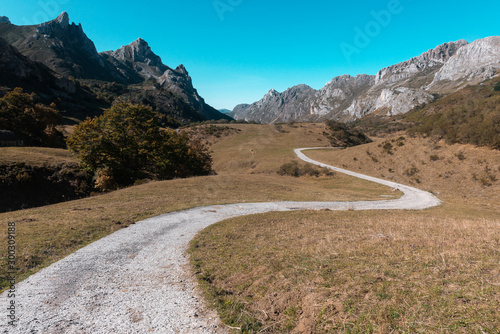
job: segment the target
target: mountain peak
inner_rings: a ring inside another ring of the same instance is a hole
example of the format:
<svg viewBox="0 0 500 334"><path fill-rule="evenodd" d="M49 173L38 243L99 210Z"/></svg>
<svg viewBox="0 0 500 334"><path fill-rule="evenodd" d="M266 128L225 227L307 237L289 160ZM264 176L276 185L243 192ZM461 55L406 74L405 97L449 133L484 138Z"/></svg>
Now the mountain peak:
<svg viewBox="0 0 500 334"><path fill-rule="evenodd" d="M0 23L11 23L8 17L4 16L0 16Z"/></svg>
<svg viewBox="0 0 500 334"><path fill-rule="evenodd" d="M188 74L187 70L183 64L180 64L175 70L178 72L185 73L183 74Z"/></svg>
<svg viewBox="0 0 500 334"><path fill-rule="evenodd" d="M147 47L149 47L148 43L143 39L139 37L140 38L138 38L133 42L129 45L143 45Z"/></svg>
<svg viewBox="0 0 500 334"><path fill-rule="evenodd" d="M135 72L132 76L140 76L130 79L133 81L140 81L140 78L147 80L151 78L158 79L168 68L168 66L164 65L160 57L153 52L147 42L143 38L139 38L128 45L122 46L119 50L102 52L101 55L103 55L116 64L114 65L123 69L128 68L130 73Z"/></svg>
<svg viewBox="0 0 500 334"><path fill-rule="evenodd" d="M54 20L53 21L57 23L62 27L70 26L69 25L69 17L68 13L64 11Z"/></svg>

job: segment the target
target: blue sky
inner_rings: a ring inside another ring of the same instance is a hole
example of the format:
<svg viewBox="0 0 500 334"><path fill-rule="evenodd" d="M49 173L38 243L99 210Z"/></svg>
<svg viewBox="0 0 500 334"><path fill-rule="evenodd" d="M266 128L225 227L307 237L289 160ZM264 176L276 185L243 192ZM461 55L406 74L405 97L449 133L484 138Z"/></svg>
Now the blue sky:
<svg viewBox="0 0 500 334"><path fill-rule="evenodd" d="M445 42L465 39L469 41L500 34L500 2L488 0L464 1L396 0L310 1L218 0L108 1L44 0L0 0L0 15L8 16L13 24L37 24L54 18L63 11L68 11L71 22L81 23L85 32L94 42L98 51L116 49L140 37L145 39L167 66L174 67L184 64L201 96L214 107L232 109L237 103L252 103L261 98L271 88L281 91L303 82L318 90L334 77L343 74L375 74L379 69L409 59Z"/></svg>

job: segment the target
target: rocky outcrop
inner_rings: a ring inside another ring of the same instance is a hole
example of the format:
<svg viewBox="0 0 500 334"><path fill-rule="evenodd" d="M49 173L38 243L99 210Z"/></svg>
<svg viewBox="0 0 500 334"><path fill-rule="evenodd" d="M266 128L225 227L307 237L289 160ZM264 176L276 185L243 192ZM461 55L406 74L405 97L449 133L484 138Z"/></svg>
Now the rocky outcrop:
<svg viewBox="0 0 500 334"><path fill-rule="evenodd" d="M456 56L447 61L441 69L436 74L432 82L427 88L429 91L445 91L443 92L455 91L457 86L460 87L466 84L477 84L496 75L500 67L500 36L494 36L475 41L461 48L456 54Z"/></svg>
<svg viewBox="0 0 500 334"><path fill-rule="evenodd" d="M127 78L129 82L138 82L150 79L158 79L169 67L163 64L161 58L153 52L146 41L140 38L137 39L137 40L126 46L122 46L119 50L113 51L102 52L101 55L119 69L123 76Z"/></svg>
<svg viewBox="0 0 500 334"><path fill-rule="evenodd" d="M331 119L345 121L353 120L374 113L387 116L405 113L420 105L434 101L436 93L442 94L458 90L465 84L476 84L497 74L500 67L500 37L491 37L468 44L465 40L443 44L407 61L380 70L375 76L361 75L354 77L347 75L337 77L313 94L308 96L298 104L293 100L280 95L279 98L271 98L269 92L262 100L251 105L237 106L232 113L235 118L269 123L291 120L318 120ZM280 106L287 105L286 111Z"/></svg>
<svg viewBox="0 0 500 334"><path fill-rule="evenodd" d="M230 119L232 118L221 113L217 110L205 103L204 99L200 96L194 87L190 76L184 65L180 64L176 69L169 68L156 80L160 87L176 94L184 99L190 105L207 119Z"/></svg>
<svg viewBox="0 0 500 334"><path fill-rule="evenodd" d="M342 111L352 105L356 98L367 91L374 83L375 77L370 75L359 75L355 77L344 75L335 78L318 91L311 102L311 110L310 114L317 119L325 118L332 119L342 119Z"/></svg>

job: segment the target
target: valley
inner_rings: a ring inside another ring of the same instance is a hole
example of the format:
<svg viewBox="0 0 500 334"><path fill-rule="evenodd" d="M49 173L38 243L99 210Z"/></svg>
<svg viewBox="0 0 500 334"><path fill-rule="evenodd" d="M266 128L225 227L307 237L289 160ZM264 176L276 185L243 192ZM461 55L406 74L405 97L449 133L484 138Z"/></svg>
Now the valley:
<svg viewBox="0 0 500 334"><path fill-rule="evenodd" d="M373 74L337 75L318 90L302 83L280 92L272 88L258 101L216 111L197 91L198 74L218 73L207 81L224 81L224 101L229 101L242 77L250 94L252 83L269 84L263 76L279 73L276 64L264 66L261 53L253 55L251 76L227 72L237 61L205 44L202 31L196 31L196 38L183 45L196 51L184 64L168 67L143 38L131 38L123 45L100 53L81 25L71 22L67 11L54 19L33 25L17 25L0 15L0 209L0 242L8 251L0 253L0 287L2 303L16 304L18 332L65 333L157 332L162 333L500 333L500 37L484 35L469 42L460 38L410 56L379 66ZM172 41L179 39L162 25L161 41L169 46L169 52L185 55ZM251 49L239 35L230 44L242 59ZM211 43L228 33L221 24ZM302 65L306 79L315 65ZM12 329L7 322L0 322L2 333ZM225 9L243 11L246 4ZM205 82L204 93L216 90ZM181 12L160 21L174 21ZM193 79L186 67L197 68ZM279 42L268 42L267 31L265 49ZM369 45L384 36L371 36ZM182 37L187 23L179 24ZM169 53L169 63L179 59Z"/></svg>
<svg viewBox="0 0 500 334"><path fill-rule="evenodd" d="M399 134L376 140L372 143L341 150L307 151L307 156L326 163L422 188L433 192L445 202L439 207L422 211L344 212L306 210L295 213L268 213L231 219L216 224L200 233L191 243L191 261L209 305L214 304L226 325L249 330L320 332L343 327L361 331L372 329L397 330L436 330L440 326L454 331L478 328L493 333L498 326L496 312L498 301L497 270L494 264L497 254L500 209L497 180L493 177L488 178L491 185L482 184L478 175L476 180L470 173L481 166L495 177L500 164L498 151L464 145L453 145ZM391 189L337 173L333 175L292 177L278 175L277 170L283 164L297 159L292 150L298 145L316 147L324 141L322 123L298 123L290 125L228 125L239 130L217 139L212 146L216 175L148 183L84 199L38 208L0 214L2 221L16 222L18 244L23 246L20 258L21 279L103 237L126 227L137 229L142 223L135 222L169 212L204 206L217 212L222 204L279 201L349 201L390 199L400 195ZM458 311L453 307L456 300L467 300L470 306ZM419 171L412 175L406 171L414 164ZM392 154L388 153L386 142L393 143ZM482 277L470 281L477 269ZM206 312L204 304L197 304L200 311ZM415 306L407 309L404 300Z"/></svg>

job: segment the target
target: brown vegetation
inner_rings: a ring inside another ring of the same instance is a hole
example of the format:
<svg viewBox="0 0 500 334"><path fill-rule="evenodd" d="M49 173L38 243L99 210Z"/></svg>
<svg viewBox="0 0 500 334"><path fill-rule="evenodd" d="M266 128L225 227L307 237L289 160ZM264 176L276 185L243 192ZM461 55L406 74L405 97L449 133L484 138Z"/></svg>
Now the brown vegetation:
<svg viewBox="0 0 500 334"><path fill-rule="evenodd" d="M324 333L328 332L361 333L419 332L432 333L497 333L500 329L500 287L499 283L500 239L500 188L496 179L500 173L500 152L468 145L452 145L427 139L398 135L372 143L343 150L308 151L307 155L313 159L352 170L433 191L445 202L441 207L418 212L407 211L363 212L320 212L272 213L229 220L215 225L200 233L191 244L192 260L208 300L216 307L225 322L246 332Z"/></svg>

